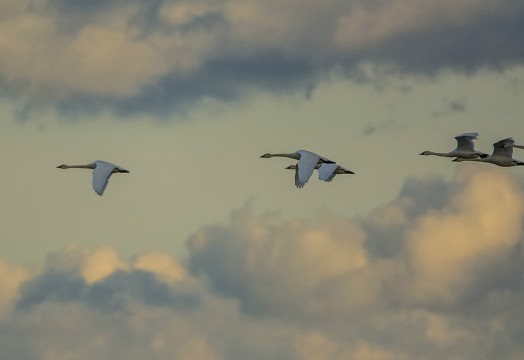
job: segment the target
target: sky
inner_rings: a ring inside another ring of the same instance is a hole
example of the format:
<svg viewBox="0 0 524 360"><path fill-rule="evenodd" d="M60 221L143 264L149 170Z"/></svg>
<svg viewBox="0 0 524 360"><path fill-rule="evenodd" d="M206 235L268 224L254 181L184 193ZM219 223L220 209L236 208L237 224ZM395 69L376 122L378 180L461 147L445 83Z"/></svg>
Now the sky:
<svg viewBox="0 0 524 360"><path fill-rule="evenodd" d="M519 167L506 168L419 155L424 150L447 152L457 146L453 136L465 132L479 132L478 149L490 154L494 142L509 137L524 145L524 3L512 0L425 0L314 0L128 1L0 0L0 161L3 171L0 199L0 348L6 359L80 360L87 359L260 359L305 360L524 359L524 231L524 174ZM264 152L287 153L302 149L316 152L355 172L324 184L313 176L303 189L296 189L288 158L259 159ZM85 164L100 159L128 168L129 174L113 174L102 198L94 194L88 169L57 170L59 164ZM514 158L524 160L524 150L514 149Z"/></svg>

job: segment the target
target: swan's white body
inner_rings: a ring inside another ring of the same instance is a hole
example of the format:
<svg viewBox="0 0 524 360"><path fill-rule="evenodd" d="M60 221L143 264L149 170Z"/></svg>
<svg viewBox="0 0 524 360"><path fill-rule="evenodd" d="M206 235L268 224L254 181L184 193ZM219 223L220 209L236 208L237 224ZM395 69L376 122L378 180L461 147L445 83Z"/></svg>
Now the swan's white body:
<svg viewBox="0 0 524 360"><path fill-rule="evenodd" d="M524 165L524 162L513 158L513 147L522 147L514 144L514 140L511 138L507 138L497 142L493 144L493 154L485 158L472 158L474 159L457 158L453 160L458 162L465 161L472 161L489 163L500 166L505 167L510 167L515 166Z"/></svg>
<svg viewBox="0 0 524 360"><path fill-rule="evenodd" d="M309 151L305 150L300 150L293 153L283 153L275 154L267 153L261 156L261 158L282 157L286 157L298 160L295 176L295 184L298 188L302 188L309 180L317 164L328 163L334 163L334 162L324 157Z"/></svg>
<svg viewBox="0 0 524 360"><path fill-rule="evenodd" d="M478 151L474 149L474 140L478 139L479 134L475 132L470 133L465 133L455 136L457 143L457 147L453 150L449 152L445 153L426 151L423 152L419 155L431 155L445 157L451 157L467 159L486 158L488 155L482 152Z"/></svg>
<svg viewBox="0 0 524 360"><path fill-rule="evenodd" d="M107 186L110 176L114 173L129 173L129 171L123 168L111 163L99 160L97 160L89 164L83 165L61 165L57 167L61 169L80 168L93 169L93 175L92 182L93 188L98 195L102 196L104 191Z"/></svg>
<svg viewBox="0 0 524 360"><path fill-rule="evenodd" d="M322 164L318 170L318 178L323 181L330 182L334 178L336 174L353 174L355 173L339 165L335 164L331 164L325 163L326 164Z"/></svg>
<svg viewBox="0 0 524 360"><path fill-rule="evenodd" d="M323 181L329 182L332 181L336 174L353 174L355 173L335 163L324 163L315 165L314 169L318 169L318 178ZM297 169L297 165L291 165L285 168L288 169Z"/></svg>

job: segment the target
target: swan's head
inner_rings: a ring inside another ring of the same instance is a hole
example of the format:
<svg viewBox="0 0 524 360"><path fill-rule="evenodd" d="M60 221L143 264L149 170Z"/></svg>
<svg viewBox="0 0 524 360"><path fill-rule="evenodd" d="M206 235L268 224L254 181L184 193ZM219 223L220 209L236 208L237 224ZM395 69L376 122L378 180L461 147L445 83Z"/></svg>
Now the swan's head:
<svg viewBox="0 0 524 360"><path fill-rule="evenodd" d="M466 160L462 158L461 158L456 158L451 161L453 162L462 162Z"/></svg>
<svg viewBox="0 0 524 360"><path fill-rule="evenodd" d="M269 158L273 156L269 153L266 153L262 155L261 154L260 158Z"/></svg>
<svg viewBox="0 0 524 360"><path fill-rule="evenodd" d="M57 166L57 168L64 169L68 169L68 166L64 164Z"/></svg>
<svg viewBox="0 0 524 360"><path fill-rule="evenodd" d="M429 151L423 151L423 152L418 155L431 155L431 152Z"/></svg>

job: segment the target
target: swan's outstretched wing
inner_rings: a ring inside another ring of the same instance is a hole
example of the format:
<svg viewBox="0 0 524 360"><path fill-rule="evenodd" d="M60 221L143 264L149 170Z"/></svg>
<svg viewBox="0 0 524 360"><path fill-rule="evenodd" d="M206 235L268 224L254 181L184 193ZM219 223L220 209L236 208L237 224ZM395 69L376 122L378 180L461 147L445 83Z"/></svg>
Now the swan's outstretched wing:
<svg viewBox="0 0 524 360"><path fill-rule="evenodd" d="M492 156L497 157L499 157L512 158L513 152L513 146L515 142L511 137L499 141L493 144L493 152Z"/></svg>
<svg viewBox="0 0 524 360"><path fill-rule="evenodd" d="M475 132L473 133L464 133L456 136L455 138L457 142L457 150L466 151L475 151L474 148L474 140L478 139L479 134Z"/></svg>
<svg viewBox="0 0 524 360"><path fill-rule="evenodd" d="M320 161L320 156L316 154L309 151L303 150L299 150L300 158L298 162L295 177L295 184L298 188L302 188L308 181L313 173L316 165Z"/></svg>
<svg viewBox="0 0 524 360"><path fill-rule="evenodd" d="M110 177L114 169L118 167L113 164L107 162L101 161L95 161L96 166L93 172L93 177L92 181L93 187L96 193L100 196L102 196L105 189L108 183Z"/></svg>
<svg viewBox="0 0 524 360"><path fill-rule="evenodd" d="M318 170L318 178L323 181L330 182L334 178L336 174L335 172L339 166L337 164L333 163L323 163Z"/></svg>

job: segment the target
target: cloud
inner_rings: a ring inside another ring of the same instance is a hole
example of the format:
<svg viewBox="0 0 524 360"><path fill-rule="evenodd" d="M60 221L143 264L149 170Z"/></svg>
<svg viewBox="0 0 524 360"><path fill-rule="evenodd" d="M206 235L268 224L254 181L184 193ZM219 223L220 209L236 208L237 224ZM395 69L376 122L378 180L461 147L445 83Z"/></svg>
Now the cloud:
<svg viewBox="0 0 524 360"><path fill-rule="evenodd" d="M43 272L24 283L19 290L20 294L16 302L16 309L23 310L48 302L69 303L82 303L97 309L105 311L125 310L131 303L136 302L151 306L164 306L190 309L199 305L199 295L182 283L186 276L178 270L180 266L166 254L162 256L155 253L147 253L138 257L135 264L126 264L120 261L115 250L107 247L92 251L76 246L70 246L59 252L50 255ZM154 266L149 262L156 259L162 260Z"/></svg>
<svg viewBox="0 0 524 360"><path fill-rule="evenodd" d="M352 347L332 341L319 332L312 332L298 337L294 343L297 349L298 358L306 360L339 359L370 360L380 360L407 359L402 354L385 351L376 346L365 342L361 342Z"/></svg>
<svg viewBox="0 0 524 360"><path fill-rule="evenodd" d="M333 333L346 341L332 343L321 336L304 337L298 342L307 348L313 358L354 358L359 338L377 358L428 358L427 353L440 354L439 358L453 358L458 355L491 358L506 346L501 342L488 340L485 336L500 331L504 333L519 322L508 317L503 319L486 308L499 308L503 302L515 311L522 310L518 302L522 295L522 230L523 200L521 187L502 168L463 167L450 183L437 176L408 180L397 199L374 212L360 222L321 212L315 222L279 221L270 215L256 216L249 207L233 215L231 226L206 227L188 240L190 267L196 276L205 275L217 293L238 301L243 312L262 318L275 318ZM429 350L424 352L410 341L427 344ZM396 345L383 350L380 345L385 341ZM516 341L508 354L521 348ZM489 348L474 348L486 340ZM395 336L388 330L377 332L377 328L395 329ZM481 320L490 324L478 329Z"/></svg>
<svg viewBox="0 0 524 360"><path fill-rule="evenodd" d="M18 289L20 285L26 281L33 275L30 270L23 266L9 263L1 258L0 260L0 288L3 290L0 294L0 315L9 311L12 304L18 295Z"/></svg>
<svg viewBox="0 0 524 360"><path fill-rule="evenodd" d="M204 229L192 236L188 243L190 254L190 267L196 274L205 272L217 290L240 300L243 310L249 313L272 313L278 316L293 316L298 312L315 312L319 304L316 292L325 279L334 279L349 272L357 272L367 264L368 260L363 245L364 235L358 225L350 221L327 214L319 219L318 224L310 225L302 221L296 221L279 224L270 216L258 217L247 207L232 216L232 229L213 227ZM362 301L367 296L362 295Z"/></svg>
<svg viewBox="0 0 524 360"><path fill-rule="evenodd" d="M413 290L412 296L435 300L455 301L477 281L477 275L481 267L488 266L491 273L494 259L506 259L521 242L521 221L523 210L522 194L515 183L503 172L497 169L484 172L479 176L464 174L456 180L459 185L445 211L431 213L419 219L416 226L408 231L406 254L412 272Z"/></svg>
<svg viewBox="0 0 524 360"><path fill-rule="evenodd" d="M372 63L374 69L407 74L435 74L445 69L471 73L480 68L504 69L509 66L522 64L524 55L520 42L523 34L524 4L509 0L490 2L471 0L460 2L431 0L423 3L407 0L392 0L379 2L330 0L304 3L298 0L274 1L176 1L93 1L87 5L82 1L25 0L15 4L2 0L3 14L0 18L0 83L4 93L28 106L52 106L62 111L111 109L123 114L142 112L166 113L187 108L196 101L209 98L225 101L240 99L255 88L274 92L309 91L333 71L362 81L362 67Z"/></svg>
<svg viewBox="0 0 524 360"><path fill-rule="evenodd" d="M233 212L229 224L204 226L187 240L188 256L181 261L166 253L151 251L123 261L110 246L93 250L72 246L49 255L41 268L30 272L17 265L0 262L0 283L8 283L6 274L19 268L16 280L9 285L0 319L0 348L6 357L20 359L152 358L161 359L320 359L404 359L519 359L523 352L524 316L523 187L507 169L464 163L450 181L436 175L407 179L397 198L357 220L321 210L314 219L283 219L273 214L258 214L248 205Z"/></svg>
<svg viewBox="0 0 524 360"><path fill-rule="evenodd" d="M150 272L135 270L130 272L118 271L101 280L89 285L83 279L67 273L45 273L25 283L20 290L20 297L16 304L17 309L25 311L32 307L49 302L58 303L82 303L102 311L119 311L127 309L130 303L137 302L150 306L167 306L177 308L193 308L198 305L199 299L197 294L188 291L173 289L166 284L160 281Z"/></svg>

